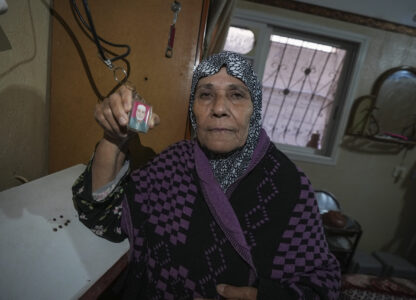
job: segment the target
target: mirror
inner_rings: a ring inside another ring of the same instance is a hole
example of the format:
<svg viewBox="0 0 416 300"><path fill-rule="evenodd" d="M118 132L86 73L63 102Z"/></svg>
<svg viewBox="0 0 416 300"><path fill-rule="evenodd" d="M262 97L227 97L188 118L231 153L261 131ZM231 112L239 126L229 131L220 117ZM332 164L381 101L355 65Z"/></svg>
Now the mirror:
<svg viewBox="0 0 416 300"><path fill-rule="evenodd" d="M379 126L379 134L386 132L401 135L410 139L415 138L416 114L416 69L409 67L402 67L389 70L380 76L374 85L374 89L372 93L375 97L375 110L373 111L374 117Z"/></svg>
<svg viewBox="0 0 416 300"><path fill-rule="evenodd" d="M400 66L386 71L378 77L374 84L370 95L366 95L358 98L353 108L347 133L360 135L384 140L402 142L416 142L416 68L404 66Z"/></svg>

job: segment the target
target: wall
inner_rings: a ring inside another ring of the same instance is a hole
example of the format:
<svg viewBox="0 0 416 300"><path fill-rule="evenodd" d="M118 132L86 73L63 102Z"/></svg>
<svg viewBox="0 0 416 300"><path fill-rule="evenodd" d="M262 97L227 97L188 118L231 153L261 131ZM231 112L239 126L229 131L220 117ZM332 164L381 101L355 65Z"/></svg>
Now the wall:
<svg viewBox="0 0 416 300"><path fill-rule="evenodd" d="M20 175L30 180L37 178L46 174L47 168L48 105L48 64L50 19L48 10L42 1L14 0L8 2L9 8L7 13L0 16L0 25L8 38L12 47L10 50L0 52L0 111L2 115L0 122L0 190L20 184L13 176Z"/></svg>
<svg viewBox="0 0 416 300"><path fill-rule="evenodd" d="M364 232L358 248L368 251L382 249L400 253L408 257L416 251L415 219L416 219L416 171L416 149L410 150L404 155L403 151L399 153L386 154L385 150L393 150L389 145L377 144L365 145L380 150L376 151L365 152L362 147L357 147L357 144L367 144L367 141L352 141L352 147L346 138L340 147L339 156L336 165L332 166L301 162L296 162L310 178L315 188L327 190L336 195L346 213L356 219L361 223ZM402 65L416 66L416 37L412 37L339 21L296 12L242 1L237 6L241 8L252 9L285 17L306 20L324 26L333 27L367 36L369 40L368 53L359 76L359 82L354 98L370 93L372 85L378 75L390 68ZM402 162L407 170L406 175L396 182L392 176L393 168Z"/></svg>

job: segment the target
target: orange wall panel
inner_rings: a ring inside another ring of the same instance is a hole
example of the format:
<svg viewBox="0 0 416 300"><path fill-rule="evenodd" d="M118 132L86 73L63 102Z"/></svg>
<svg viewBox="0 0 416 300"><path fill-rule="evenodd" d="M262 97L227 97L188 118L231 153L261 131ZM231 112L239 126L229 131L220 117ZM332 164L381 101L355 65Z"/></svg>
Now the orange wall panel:
<svg viewBox="0 0 416 300"><path fill-rule="evenodd" d="M127 59L130 63L131 71L129 79L136 87L138 92L152 105L154 110L161 117L161 124L149 133L140 135L141 144L158 153L171 144L184 138L185 134L189 93L193 68L196 57L203 5L203 0L181 0L182 8L177 19L175 40L172 59L165 57L170 25L173 19L171 8L172 1L161 0L143 1L127 0L121 1L102 0L98 1L88 1L97 32L102 37L111 42L130 45L131 52ZM95 105L99 100L93 89L83 65L82 60L73 37L77 40L91 71L91 76L101 94L106 95L116 84L112 73L99 58L96 46L85 35L76 21L70 6L70 1L54 1L54 8L56 12L52 27L51 90L49 152L49 172L53 172L78 163L86 163L91 156L94 146L103 134L93 117ZM122 53L125 49L108 47L112 51ZM127 68L123 61L117 61L115 65ZM82 2L78 1L78 7L83 12ZM65 22L59 21L60 16Z"/></svg>

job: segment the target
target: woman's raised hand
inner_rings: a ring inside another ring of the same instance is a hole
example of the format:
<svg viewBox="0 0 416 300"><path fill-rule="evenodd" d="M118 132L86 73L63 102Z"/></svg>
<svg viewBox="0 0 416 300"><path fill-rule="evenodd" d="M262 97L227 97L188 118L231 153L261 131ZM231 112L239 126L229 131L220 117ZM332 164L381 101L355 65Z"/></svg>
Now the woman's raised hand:
<svg viewBox="0 0 416 300"><path fill-rule="evenodd" d="M125 86L123 86L117 91L96 105L94 116L98 124L103 128L105 136L109 139L118 144L122 144L127 141L130 137L134 136L134 132L129 132L127 126L129 118L129 114L132 108L133 98L133 93L132 89ZM153 113L151 119L148 124L150 129L161 123L158 114Z"/></svg>

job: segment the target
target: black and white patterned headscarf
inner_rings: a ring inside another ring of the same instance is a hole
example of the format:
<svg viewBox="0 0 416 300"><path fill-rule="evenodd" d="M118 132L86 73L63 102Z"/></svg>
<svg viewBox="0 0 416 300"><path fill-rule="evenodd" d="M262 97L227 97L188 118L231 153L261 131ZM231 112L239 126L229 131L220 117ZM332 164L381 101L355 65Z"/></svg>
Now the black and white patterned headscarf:
<svg viewBox="0 0 416 300"><path fill-rule="evenodd" d="M256 74L254 72L251 65L245 58L238 54L231 52L221 52L210 57L202 61L198 66L194 72L192 81L189 110L191 123L194 130L196 133L197 125L193 111L193 107L196 89L198 82L201 78L213 75L220 71L221 67L225 67L228 74L241 80L247 87L250 92L251 98L253 105L253 112L251 116L250 121L247 139L245 145L241 148L233 152L229 155L212 158L210 156L210 163L213 169L214 175L224 192L230 187L247 168L251 160L252 155L258 142L261 128L261 118L262 90Z"/></svg>

